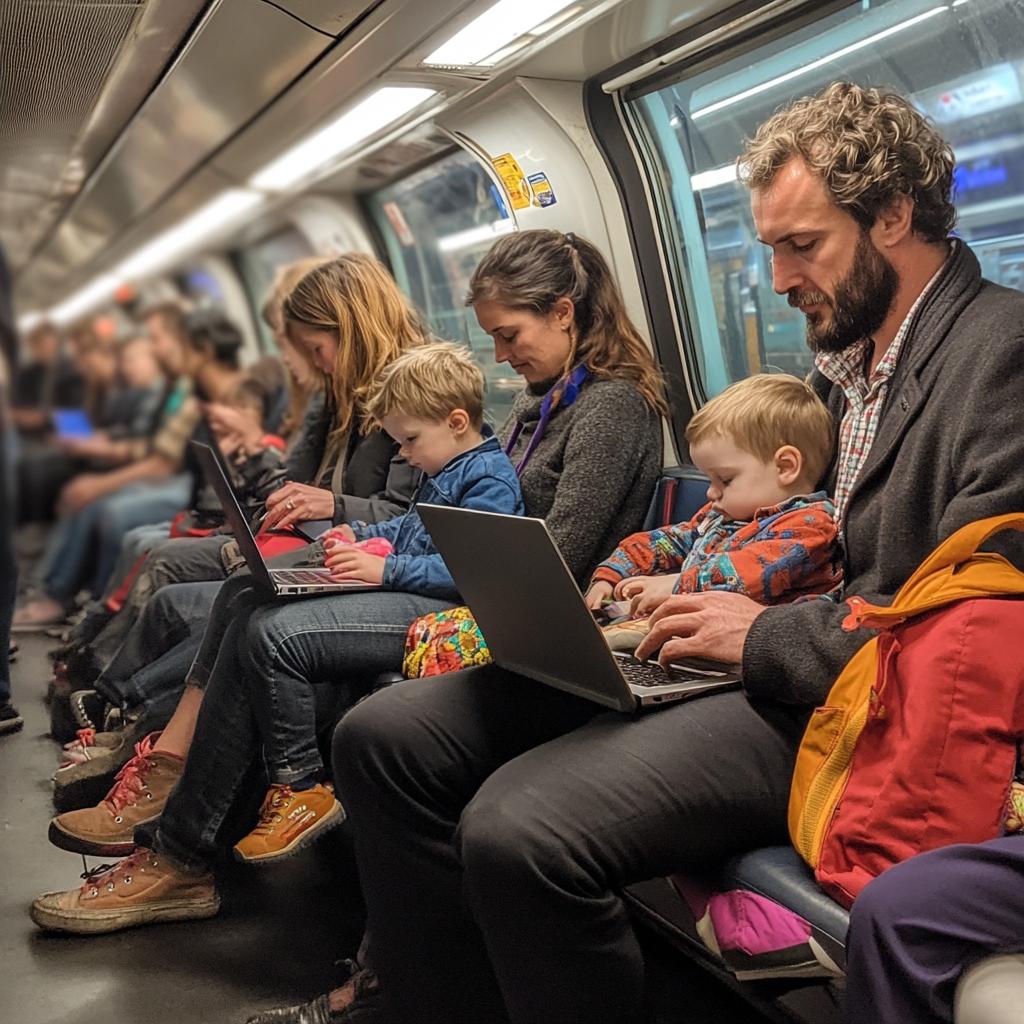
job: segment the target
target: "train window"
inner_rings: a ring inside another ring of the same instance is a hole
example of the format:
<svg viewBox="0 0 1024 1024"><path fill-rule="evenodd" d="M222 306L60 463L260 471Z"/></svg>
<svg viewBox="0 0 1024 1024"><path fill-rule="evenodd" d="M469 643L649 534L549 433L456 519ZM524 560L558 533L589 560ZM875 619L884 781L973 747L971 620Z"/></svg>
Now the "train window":
<svg viewBox="0 0 1024 1024"><path fill-rule="evenodd" d="M706 395L715 395L730 382L754 372L779 370L803 375L812 367L805 343L803 317L772 291L768 252L756 240L747 192L737 183L734 162L744 139L780 106L840 79L892 89L912 99L936 124L954 148L958 163L956 190L960 234L973 245L988 278L1024 290L1024 25L1017 0L861 0L825 18L721 64L639 89L627 106L661 206L660 218L667 249L675 264L677 301L688 316L694 346L690 356Z"/></svg>
<svg viewBox="0 0 1024 1024"><path fill-rule="evenodd" d="M487 378L487 416L498 426L510 412L512 400L524 382L506 366L494 363L492 339L481 331L471 310L465 309L464 300L472 273L497 236L514 230L501 194L481 164L471 155L460 151L366 197L371 214L384 239L396 281L427 318L431 329L441 338L467 344L475 354Z"/></svg>
<svg viewBox="0 0 1024 1024"><path fill-rule="evenodd" d="M294 227L276 233L256 244L235 253L235 262L249 298L259 333L263 352L276 354L277 349L272 332L262 318L262 308L271 287L277 267L314 255L312 247L304 235Z"/></svg>

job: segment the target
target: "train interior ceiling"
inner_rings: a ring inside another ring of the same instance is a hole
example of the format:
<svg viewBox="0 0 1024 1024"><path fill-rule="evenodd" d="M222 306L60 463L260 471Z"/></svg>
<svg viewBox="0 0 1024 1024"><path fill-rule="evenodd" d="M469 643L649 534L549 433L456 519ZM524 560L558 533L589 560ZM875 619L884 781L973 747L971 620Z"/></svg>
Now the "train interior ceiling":
<svg viewBox="0 0 1024 1024"><path fill-rule="evenodd" d="M246 363L276 349L259 311L277 266L307 256L363 251L382 258L438 337L468 344L486 372L490 419L502 421L522 380L493 360L492 344L463 303L472 271L497 236L533 227L571 231L596 243L609 259L630 311L666 370L672 403L665 464L687 461L682 435L692 410L733 381L759 371L808 372L811 366L800 314L772 290L767 250L759 244L734 162L743 141L780 105L840 79L894 88L932 118L957 153L958 233L972 244L989 279L1024 290L1024 23L1015 0L398 0L127 0L99 4L52 0L0 5L0 236L12 267L21 332L46 318L66 327L86 317L106 316L122 334L131 308L173 298L222 311L242 329ZM27 828L35 851L47 793L10 747L3 749L5 814L12 823L3 857L20 859L5 898L3 1004L18 995L11 1022L87 1021L73 992L33 994L11 974L14 966L47 986L63 960L54 942L33 938L23 908L39 886L14 838ZM728 973L709 964L712 989L686 1009L665 996L658 1009L664 1020L836 1019L831 984L766 983L741 1005ZM211 956L194 989L196 1021L239 1019L244 956L223 945ZM104 940L103 949L143 967L163 949L148 935ZM272 942L273 921L245 915L245 880L228 897L242 919L241 942ZM318 931L340 918L358 942L358 911L332 895L312 911ZM26 688L45 670L43 640L28 639L16 679ZM681 948L688 944L656 904L639 893L638 912ZM256 986L267 1005L298 995L326 979ZM651 955L667 994L676 972L691 969L659 947ZM166 1021L174 990L158 980L146 1020ZM295 874L315 891L326 886L328 852ZM96 961L84 952L72 960L76 986L95 987ZM127 1001L121 1017L90 1003L96 1020L142 1019L142 1005ZM232 943L230 921L194 940ZM284 929L304 949L311 940L290 917ZM219 989L211 967L221 966L231 980Z"/></svg>

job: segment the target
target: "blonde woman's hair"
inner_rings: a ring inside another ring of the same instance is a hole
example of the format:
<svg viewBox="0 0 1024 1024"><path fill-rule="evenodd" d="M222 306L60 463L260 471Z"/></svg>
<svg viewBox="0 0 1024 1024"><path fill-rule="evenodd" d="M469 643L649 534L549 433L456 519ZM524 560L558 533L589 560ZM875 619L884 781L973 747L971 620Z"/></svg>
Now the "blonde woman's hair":
<svg viewBox="0 0 1024 1024"><path fill-rule="evenodd" d="M569 298L574 305L574 328L571 335L571 350L563 372L582 363L598 378L631 380L651 408L662 416L668 413L663 378L644 340L630 320L608 264L596 246L580 237L551 230L536 229L508 234L497 241L478 266L471 279L467 305L493 300L510 309L525 310L540 316L549 315L560 298Z"/></svg>
<svg viewBox="0 0 1024 1024"><path fill-rule="evenodd" d="M376 387L366 403L367 420L379 425L385 417L396 415L412 416L428 422L443 422L455 409L462 409L469 415L472 426L478 431L483 424L484 402L484 375L466 346L448 342L432 342L410 349L391 363L378 378Z"/></svg>
<svg viewBox="0 0 1024 1024"><path fill-rule="evenodd" d="M719 436L729 437L736 446L768 464L780 448L790 445L798 449L803 457L805 473L816 482L821 479L830 462L833 443L833 427L831 415L811 386L797 377L784 374L757 374L733 384L698 410L687 425L686 438L691 445Z"/></svg>
<svg viewBox="0 0 1024 1024"><path fill-rule="evenodd" d="M361 253L349 253L315 267L299 279L282 304L286 330L291 322L334 333L339 345L329 390L334 412L334 428L332 437L336 440L351 430L364 428L364 403L381 371L405 350L426 340L413 309L389 273L377 259Z"/></svg>
<svg viewBox="0 0 1024 1024"><path fill-rule="evenodd" d="M927 243L945 239L957 221L952 198L954 155L951 147L909 101L898 95L842 82L829 86L815 96L797 100L762 124L737 161L740 180L755 192L769 190L781 168L794 158L801 158L824 185L833 204L851 214L863 228L871 228L881 212L903 195L913 200L912 230Z"/></svg>
<svg viewBox="0 0 1024 1024"><path fill-rule="evenodd" d="M261 310L262 320L276 333L283 333L283 316L282 309L284 301L301 278L312 269L328 261L328 257L315 256L278 266L275 272L273 281L265 297ZM281 420L280 435L290 441L296 439L310 401L314 394L324 389L326 382L323 373L311 363L307 351L301 346L292 344L289 338L287 343L308 366L313 380L307 385L299 385L289 372L285 374L289 398L288 409Z"/></svg>

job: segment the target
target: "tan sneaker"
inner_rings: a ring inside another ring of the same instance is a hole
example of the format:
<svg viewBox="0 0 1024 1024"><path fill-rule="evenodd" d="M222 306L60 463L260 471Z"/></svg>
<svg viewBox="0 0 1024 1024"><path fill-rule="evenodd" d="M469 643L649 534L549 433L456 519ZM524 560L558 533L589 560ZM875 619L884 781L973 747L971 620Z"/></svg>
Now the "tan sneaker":
<svg viewBox="0 0 1024 1024"><path fill-rule="evenodd" d="M136 746L136 755L117 773L115 785L97 806L67 812L52 819L48 833L51 843L62 849L90 856L123 857L134 851L134 830L136 826L151 821L160 815L168 797L181 775L184 767L184 760L174 755L151 749L159 733L153 733Z"/></svg>
<svg viewBox="0 0 1024 1024"><path fill-rule="evenodd" d="M100 934L155 922L202 919L214 916L220 908L211 871L195 876L178 871L151 850L140 848L112 869L107 866L84 875L85 884L79 889L41 895L33 902L30 913L34 922L42 929L80 934Z"/></svg>
<svg viewBox="0 0 1024 1024"><path fill-rule="evenodd" d="M311 789L295 792L289 786L273 785L263 803L257 827L234 847L235 859L247 863L256 863L292 854L310 844L344 820L344 813L331 788L321 784Z"/></svg>

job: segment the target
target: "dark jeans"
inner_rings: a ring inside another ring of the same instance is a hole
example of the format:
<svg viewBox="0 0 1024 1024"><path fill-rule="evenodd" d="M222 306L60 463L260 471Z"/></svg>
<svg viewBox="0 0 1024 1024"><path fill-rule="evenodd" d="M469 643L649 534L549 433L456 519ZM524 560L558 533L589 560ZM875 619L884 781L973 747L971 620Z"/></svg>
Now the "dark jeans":
<svg viewBox="0 0 1024 1024"><path fill-rule="evenodd" d="M45 585L46 593L52 598L65 601L73 597L84 584L88 562L96 562L91 592L95 595L102 593L115 566L125 534L135 527L170 519L187 504L191 491L191 475L181 474L171 478L152 483L130 484L87 505L71 518L68 529L63 533L61 550L54 558Z"/></svg>
<svg viewBox="0 0 1024 1024"><path fill-rule="evenodd" d="M623 1024L640 1019L644 973L641 952L620 893L625 885L683 869L696 869L750 848L787 841L786 812L794 759L806 716L775 707L755 707L739 692L710 696L638 717L624 716L491 666L395 685L371 696L348 714L336 729L333 756L338 794L352 823L374 965L397 1019L425 1024L513 1020L517 1024Z"/></svg>
<svg viewBox="0 0 1024 1024"><path fill-rule="evenodd" d="M101 670L110 671L124 648L138 642L139 631L135 628L152 600L162 589L176 584L222 582L226 575L221 558L221 548L230 538L223 536L205 538L184 538L162 541L149 551L149 556L139 571L121 608L91 642L94 661ZM143 625L144 634L149 632L149 627ZM208 612L213 600L203 611Z"/></svg>
<svg viewBox="0 0 1024 1024"><path fill-rule="evenodd" d="M162 701L169 690L174 690L179 697L184 687L186 676L196 656L218 593L222 586L220 582L168 585L159 590L148 603L115 656L95 682L96 689L110 702L130 708Z"/></svg>
<svg viewBox="0 0 1024 1024"><path fill-rule="evenodd" d="M936 1021L952 1021L955 989L964 969L992 954L1024 952L1024 836L1011 836L975 846L957 845L922 854L892 868L870 883L855 900L847 943L847 988L845 1018L851 1024L931 1024Z"/></svg>
<svg viewBox="0 0 1024 1024"><path fill-rule="evenodd" d="M266 757L271 781L287 782L323 769L316 742L317 733L369 691L380 672L400 669L408 627L418 616L451 604L407 594L383 592L315 596L306 599L266 602L247 576L232 576L221 587L189 682L206 679L205 693L184 773L167 803L156 832L149 828L136 833L139 845L150 845L184 870L205 867L216 857L224 840L219 834L233 804L244 790L271 730L276 744L294 751L283 764ZM207 677L204 672L214 646L218 649Z"/></svg>

